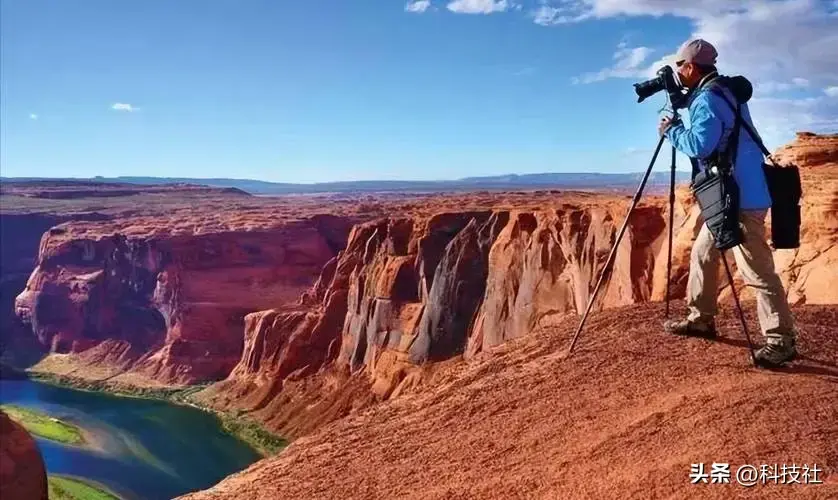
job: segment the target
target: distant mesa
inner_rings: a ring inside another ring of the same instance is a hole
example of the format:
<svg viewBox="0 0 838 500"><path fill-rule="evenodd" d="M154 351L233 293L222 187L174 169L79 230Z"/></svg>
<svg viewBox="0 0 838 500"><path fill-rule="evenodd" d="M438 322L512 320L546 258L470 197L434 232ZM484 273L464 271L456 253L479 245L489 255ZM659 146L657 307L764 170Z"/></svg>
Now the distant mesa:
<svg viewBox="0 0 838 500"><path fill-rule="evenodd" d="M31 198L65 200L70 199L127 197L142 194L185 192L189 192L193 194L234 195L249 196L248 191L235 187L209 187L200 184L197 178L192 182L154 183L144 184L124 182L98 182L92 179L31 179L3 178L0 184L0 194L26 197ZM94 179L105 179L99 176Z"/></svg>
<svg viewBox="0 0 838 500"><path fill-rule="evenodd" d="M11 186L20 186L52 188L31 196L50 198L96 196L122 196L133 193L150 191L135 186L158 186L166 189L187 188L195 189L199 186L228 189L227 194L248 194L263 195L332 193L414 192L460 192L482 190L507 190L560 188L571 189L634 189L642 176L643 172L619 173L571 172L565 173L509 174L495 176L469 177L452 180L426 181L384 181L380 180L327 182L307 184L281 183L244 179L216 178L211 179L140 177L106 177L54 179L34 178L0 178L4 191ZM658 171L651 174L648 184L652 189L669 184L669 172ZM689 173L677 171L676 182L683 182L689 180ZM97 194L98 190L107 194ZM72 187L78 188L74 193ZM82 191L82 187L90 188Z"/></svg>

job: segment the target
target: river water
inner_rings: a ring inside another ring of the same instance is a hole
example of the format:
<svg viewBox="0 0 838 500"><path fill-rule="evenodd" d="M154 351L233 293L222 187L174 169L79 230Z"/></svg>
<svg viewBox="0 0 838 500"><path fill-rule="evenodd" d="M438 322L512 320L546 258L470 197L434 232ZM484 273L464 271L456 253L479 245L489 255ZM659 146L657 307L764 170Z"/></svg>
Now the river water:
<svg viewBox="0 0 838 500"><path fill-rule="evenodd" d="M195 490L208 488L228 475L245 468L260 456L245 443L223 432L218 419L212 415L194 408L174 405L161 401L119 397L106 394L69 389L28 380L0 380L0 403L9 403L40 410L55 417L72 422L86 430L94 445L89 448L72 447L39 438L35 438L45 462L48 473L65 474L93 480L104 485L127 500L168 499Z"/></svg>

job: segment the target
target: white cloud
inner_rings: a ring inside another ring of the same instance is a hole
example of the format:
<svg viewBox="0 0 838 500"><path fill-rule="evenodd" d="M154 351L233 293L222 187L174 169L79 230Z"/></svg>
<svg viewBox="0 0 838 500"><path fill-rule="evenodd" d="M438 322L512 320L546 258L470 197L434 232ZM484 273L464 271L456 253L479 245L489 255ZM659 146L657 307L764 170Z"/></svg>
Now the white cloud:
<svg viewBox="0 0 838 500"><path fill-rule="evenodd" d="M431 6L430 0L416 0L414 1L409 1L405 6L405 11L415 13L422 13L428 10Z"/></svg>
<svg viewBox="0 0 838 500"><path fill-rule="evenodd" d="M558 0L559 3L571 5L578 11L587 11L595 18L608 18L622 15L631 16L648 16L661 17L665 15L670 15L693 18L702 16L708 13L719 14L740 12L750 7L758 8L762 5L752 0L694 0L690 2L683 2L676 0Z"/></svg>
<svg viewBox="0 0 838 500"><path fill-rule="evenodd" d="M755 95L768 95L798 89L804 89L809 87L809 80L802 78L794 78L789 82L780 82L768 80L764 81L758 81L754 83L755 91Z"/></svg>
<svg viewBox="0 0 838 500"><path fill-rule="evenodd" d="M792 139L796 131L825 132L835 132L838 128L838 100L823 95L796 99L788 99L772 97L755 97L749 103L749 108L756 127L770 151Z"/></svg>
<svg viewBox="0 0 838 500"><path fill-rule="evenodd" d="M38 115L34 113L30 113L29 116L30 119L33 120L38 120L39 116Z"/></svg>
<svg viewBox="0 0 838 500"><path fill-rule="evenodd" d="M752 0L695 0L691 2L664 0L558 0L566 16L586 19L625 16L659 16L670 15L689 19L693 25L692 37L701 37L713 43L719 52L719 69L745 74L754 79L790 81L800 87L803 79L807 84L824 80L838 81L838 20L830 17L824 3L818 0L782 0L757 2Z"/></svg>
<svg viewBox="0 0 838 500"><path fill-rule="evenodd" d="M813 0L785 0L787 1L756 4L740 13L716 14L707 14L695 19L695 36L707 39L718 48L720 70L731 72L741 72L756 80L796 77L806 79L807 83L838 79L838 22L825 16L821 4Z"/></svg>
<svg viewBox="0 0 838 500"><path fill-rule="evenodd" d="M140 109L128 103L114 103L111 107L112 110L118 111L133 112Z"/></svg>
<svg viewBox="0 0 838 500"><path fill-rule="evenodd" d="M586 19L592 16L592 13L582 10L576 5L578 2L563 0L559 3L550 3L546 0L540 0L538 8L531 13L534 22L539 25L546 26L578 22Z"/></svg>
<svg viewBox="0 0 838 500"><path fill-rule="evenodd" d="M689 21L691 33L683 32L683 39L699 37L710 41L719 51L718 66L722 74L746 76L756 88L751 106L755 122L780 134L803 129L819 132L836 125L836 108L823 104L838 93L838 0L526 0L449 0L447 7L452 12L478 14L517 10L526 4L526 14L536 25L549 26L606 19L640 17L654 18L673 17ZM677 47L648 47L632 41L630 48L624 40L617 48L610 66L573 78L573 83L588 83L613 78L650 78L663 65L673 63L672 57ZM783 92L793 92L793 96L808 95L809 99L781 98Z"/></svg>
<svg viewBox="0 0 838 500"><path fill-rule="evenodd" d="M687 19L692 24L692 33L685 33L683 38L700 37L710 41L719 51L718 66L721 73L746 76L755 86L755 95L750 105L755 122L780 142L792 139L794 130L806 130L817 132L835 131L838 120L838 108L826 104L833 91L824 90L825 95L816 89L829 89L838 84L838 17L835 3L821 0L695 0L688 2L669 0L553 0L540 5L562 9L562 16L568 18L598 19L639 16L652 17L673 16ZM626 66L617 65L576 78L574 82L653 75L656 69L672 62L671 53L648 65L631 70ZM777 93L786 91L808 94L809 98L786 99L776 98ZM677 46L667 49L673 53Z"/></svg>
<svg viewBox="0 0 838 500"><path fill-rule="evenodd" d="M648 47L628 47L626 42L621 42L613 56L615 61L612 66L596 72L586 74L574 79L574 83L590 83L604 80L610 78L621 78L640 77L645 76L647 69L643 64L654 50Z"/></svg>
<svg viewBox="0 0 838 500"><path fill-rule="evenodd" d="M507 0L454 0L447 4L447 9L455 13L472 14L490 14L496 12L501 12L505 11L511 7L515 7L514 3Z"/></svg>
<svg viewBox="0 0 838 500"><path fill-rule="evenodd" d="M513 72L513 76L531 76L535 74L536 72L536 68L529 66L527 66Z"/></svg>

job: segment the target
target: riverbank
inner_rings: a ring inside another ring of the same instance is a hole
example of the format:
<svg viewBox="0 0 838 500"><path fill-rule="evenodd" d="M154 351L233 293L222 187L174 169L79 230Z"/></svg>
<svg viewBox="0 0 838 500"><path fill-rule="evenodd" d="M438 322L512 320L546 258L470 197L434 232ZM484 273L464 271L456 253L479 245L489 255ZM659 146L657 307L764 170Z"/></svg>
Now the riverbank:
<svg viewBox="0 0 838 500"><path fill-rule="evenodd" d="M78 478L66 475L54 475L50 474L48 477L48 494L50 500L120 500L119 496L110 491L104 486L87 479Z"/></svg>
<svg viewBox="0 0 838 500"><path fill-rule="evenodd" d="M13 420L17 422L33 435L59 443L74 446L83 446L87 444L81 428L73 424L51 416L47 414L33 409L11 404L2 404L0 408Z"/></svg>
<svg viewBox="0 0 838 500"><path fill-rule="evenodd" d="M176 388L143 387L111 384L106 381L84 379L68 375L59 375L47 372L27 371L29 378L42 383L85 391L103 393L119 397L158 400L172 404L191 407L211 414L218 418L224 431L246 443L264 457L277 454L288 444L286 440L265 429L261 424L236 414L221 411L193 402L191 396L207 387L206 385L200 385Z"/></svg>

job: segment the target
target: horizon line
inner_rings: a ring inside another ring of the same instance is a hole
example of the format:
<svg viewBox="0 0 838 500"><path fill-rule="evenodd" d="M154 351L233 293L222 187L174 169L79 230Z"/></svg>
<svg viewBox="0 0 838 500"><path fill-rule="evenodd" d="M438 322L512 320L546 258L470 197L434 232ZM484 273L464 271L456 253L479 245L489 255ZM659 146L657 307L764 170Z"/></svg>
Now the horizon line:
<svg viewBox="0 0 838 500"><path fill-rule="evenodd" d="M110 180L131 179L187 180L210 181L256 182L269 184L288 185L311 186L326 184L373 183L446 183L485 179L495 179L507 177L520 177L554 175L579 175L612 176L641 175L646 171L618 172L595 172L575 171L573 172L542 172L521 174L511 173L481 176L472 176L448 179L367 179L303 182L272 181L254 178L208 177L172 176L171 177L134 175L125 175L109 177L99 175L91 177L52 177L30 176L0 176L0 181L8 180L15 181L89 181L105 183ZM652 171L650 175L656 173L668 173L672 171L668 167L666 170ZM675 169L676 173L690 174L690 170Z"/></svg>

